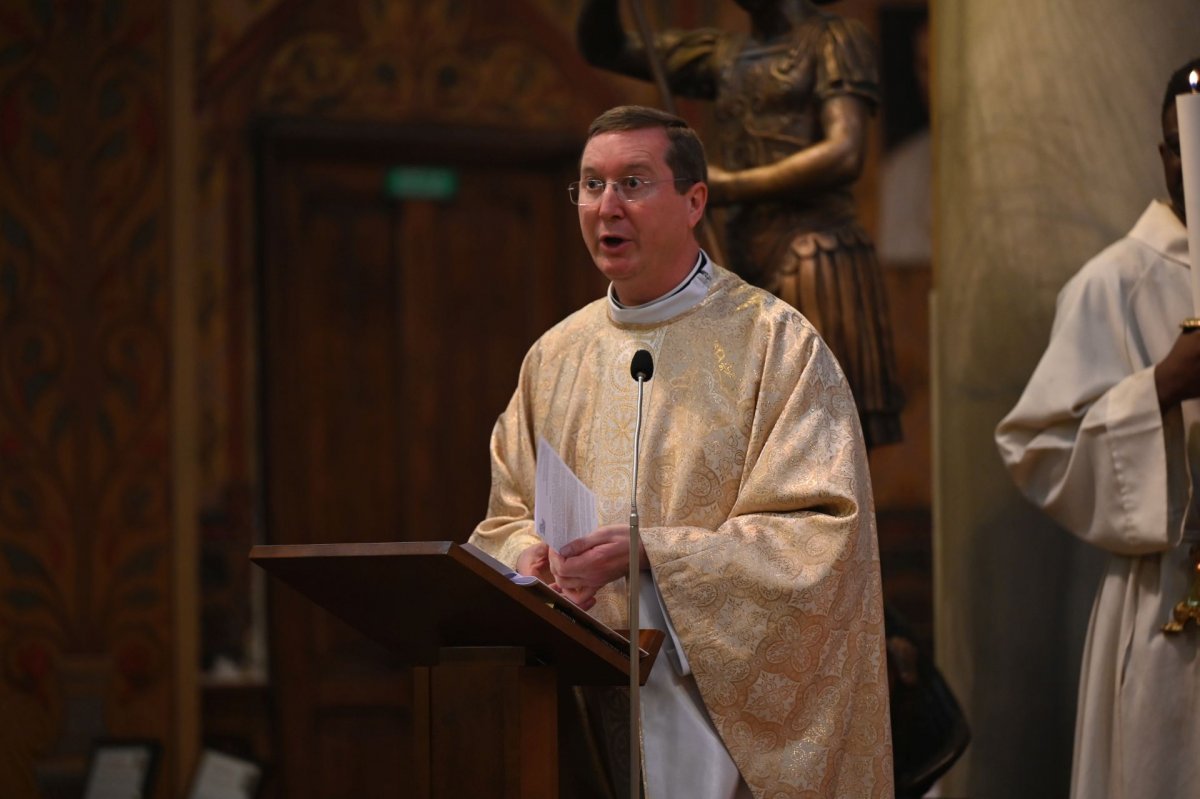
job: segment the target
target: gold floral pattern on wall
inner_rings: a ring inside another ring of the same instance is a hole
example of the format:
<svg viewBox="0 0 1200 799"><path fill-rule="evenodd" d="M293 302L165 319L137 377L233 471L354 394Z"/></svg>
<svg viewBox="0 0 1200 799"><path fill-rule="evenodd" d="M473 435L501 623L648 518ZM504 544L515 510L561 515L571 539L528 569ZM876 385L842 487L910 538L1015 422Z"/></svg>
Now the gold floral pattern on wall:
<svg viewBox="0 0 1200 799"><path fill-rule="evenodd" d="M511 36L504 35L495 15L505 12L483 4L463 2L421 3L387 0L359 5L361 33L325 29L299 34L276 52L261 83L261 105L275 113L363 119L400 118L447 122L469 120L474 124L491 123L506 127L556 127L569 115L575 98L550 46L551 40L522 34L514 22ZM553 29L548 20L541 21L548 31Z"/></svg>
<svg viewBox="0 0 1200 799"><path fill-rule="evenodd" d="M197 43L197 60L200 71L216 63L243 39L247 32L276 9L285 4L286 0L207 0L199 4L200 18L199 39Z"/></svg>

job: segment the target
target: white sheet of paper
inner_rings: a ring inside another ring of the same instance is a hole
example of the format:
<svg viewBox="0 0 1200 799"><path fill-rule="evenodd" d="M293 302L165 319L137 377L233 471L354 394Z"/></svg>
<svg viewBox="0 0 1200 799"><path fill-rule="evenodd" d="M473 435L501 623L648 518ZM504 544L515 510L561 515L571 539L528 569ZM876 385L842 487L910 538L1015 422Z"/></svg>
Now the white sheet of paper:
<svg viewBox="0 0 1200 799"><path fill-rule="evenodd" d="M539 437L537 457L534 518L536 532L553 550L558 551L569 542L592 532L597 527L597 519L594 493L583 484L548 442Z"/></svg>
<svg viewBox="0 0 1200 799"><path fill-rule="evenodd" d="M147 773L151 760L151 754L143 747L134 745L122 746L105 746L95 754L84 792L85 799L134 799L141 796Z"/></svg>
<svg viewBox="0 0 1200 799"><path fill-rule="evenodd" d="M257 764L212 750L204 750L189 795L189 799L251 799L256 796L262 770Z"/></svg>

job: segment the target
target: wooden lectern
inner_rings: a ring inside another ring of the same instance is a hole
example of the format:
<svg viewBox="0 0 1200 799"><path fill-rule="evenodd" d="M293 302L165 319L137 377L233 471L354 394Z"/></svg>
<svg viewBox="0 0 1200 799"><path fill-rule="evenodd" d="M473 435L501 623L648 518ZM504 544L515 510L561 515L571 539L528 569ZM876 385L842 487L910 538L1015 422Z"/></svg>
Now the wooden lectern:
<svg viewBox="0 0 1200 799"><path fill-rule="evenodd" d="M475 547L447 542L378 543L254 546L249 558L274 577L414 666L418 691L417 724L428 725L428 751L419 753L428 776L419 780L431 799L492 796L507 799L552 799L558 796L558 699L560 687L579 685L629 685L629 639L601 624L542 582L521 577ZM639 679L644 685L663 638L662 631L642 630Z"/></svg>

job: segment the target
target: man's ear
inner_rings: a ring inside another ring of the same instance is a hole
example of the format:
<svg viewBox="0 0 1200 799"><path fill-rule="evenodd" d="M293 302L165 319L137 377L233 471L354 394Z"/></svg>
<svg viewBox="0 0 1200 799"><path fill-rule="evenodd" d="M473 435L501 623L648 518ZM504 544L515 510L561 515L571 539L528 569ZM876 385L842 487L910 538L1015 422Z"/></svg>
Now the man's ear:
<svg viewBox="0 0 1200 799"><path fill-rule="evenodd" d="M688 192L687 197L689 205L688 215L690 227L695 228L703 218L707 202L708 192L708 187L706 183L702 182L697 182L691 186Z"/></svg>

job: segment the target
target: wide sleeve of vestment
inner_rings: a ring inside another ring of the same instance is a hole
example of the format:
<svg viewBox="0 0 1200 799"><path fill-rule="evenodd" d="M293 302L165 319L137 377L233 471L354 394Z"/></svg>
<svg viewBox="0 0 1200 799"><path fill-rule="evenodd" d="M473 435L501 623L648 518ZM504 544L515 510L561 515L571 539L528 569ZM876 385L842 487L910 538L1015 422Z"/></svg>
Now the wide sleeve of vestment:
<svg viewBox="0 0 1200 799"><path fill-rule="evenodd" d="M536 343L526 355L519 374L518 385L507 407L495 424L490 442L491 486L486 517L472 533L469 541L510 566L514 566L522 550L541 541L534 531L534 503L536 480L536 459L532 404L533 383L541 357L540 347Z"/></svg>
<svg viewBox="0 0 1200 799"><path fill-rule="evenodd" d="M819 39L819 57L817 63L815 93L823 101L840 94L853 94L867 101L873 109L880 103L880 88L875 45L865 27L857 20L831 16L826 19L825 28Z"/></svg>
<svg viewBox="0 0 1200 799"><path fill-rule="evenodd" d="M1159 409L1151 359L1144 349L1145 322L1173 327L1177 319L1138 319L1131 310L1141 304L1138 293L1154 291L1153 272L1120 267L1138 260L1138 245L1126 239L1100 255L1066 285L1060 294L1049 344L1017 405L999 425L995 436L1002 457L1021 491L1035 504L1081 539L1117 554L1134 555L1166 550L1180 541L1189 494L1182 416L1177 408L1164 416Z"/></svg>
<svg viewBox="0 0 1200 799"><path fill-rule="evenodd" d="M749 422L743 464L730 513L715 529L676 523L642 529L643 539L665 606L684 647L708 711L745 779L759 796L891 796L891 759L877 551L866 456L853 399L836 362L814 331L795 314L792 323L771 327L766 345L746 368L756 376L757 387L737 411ZM703 470L693 468L670 486L701 501L717 489L720 471L715 466L707 483Z"/></svg>

